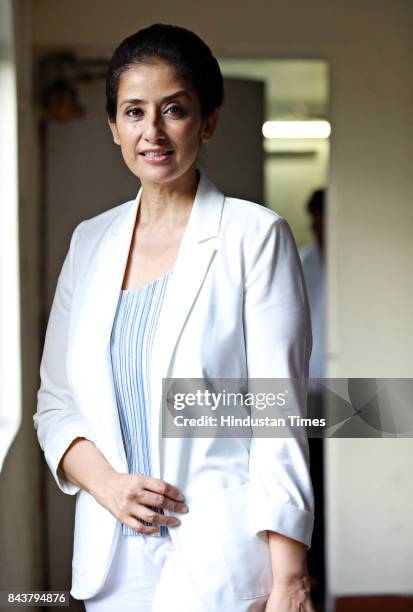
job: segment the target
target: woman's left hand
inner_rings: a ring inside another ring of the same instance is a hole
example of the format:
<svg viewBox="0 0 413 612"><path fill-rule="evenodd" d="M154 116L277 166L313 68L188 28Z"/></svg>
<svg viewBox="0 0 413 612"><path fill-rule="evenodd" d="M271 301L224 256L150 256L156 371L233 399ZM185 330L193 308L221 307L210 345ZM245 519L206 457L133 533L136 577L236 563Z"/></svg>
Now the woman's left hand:
<svg viewBox="0 0 413 612"><path fill-rule="evenodd" d="M295 578L290 580L278 581L273 583L273 587L265 608L265 612L315 612L311 597L308 576L300 578Z"/></svg>

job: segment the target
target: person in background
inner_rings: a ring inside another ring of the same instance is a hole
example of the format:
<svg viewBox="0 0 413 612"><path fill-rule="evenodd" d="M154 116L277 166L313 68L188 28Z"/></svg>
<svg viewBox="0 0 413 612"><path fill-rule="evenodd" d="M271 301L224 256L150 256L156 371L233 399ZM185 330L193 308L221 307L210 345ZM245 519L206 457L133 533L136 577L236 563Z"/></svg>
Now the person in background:
<svg viewBox="0 0 413 612"><path fill-rule="evenodd" d="M311 195L306 205L307 211L311 219L311 227L315 240L314 244L301 249L300 254L310 306L313 338L313 347L309 365L309 378L307 408L309 417L319 418L324 416L322 386L320 380L325 377L325 286L324 227L325 189L317 189ZM322 603L325 592L324 529L324 479L323 438L314 437L316 431L309 432L310 472L313 484L316 512L314 527L312 546L308 556L308 565L311 578L311 586L315 605Z"/></svg>
<svg viewBox="0 0 413 612"><path fill-rule="evenodd" d="M325 374L325 299L324 243L324 209L325 189L319 189L314 191L307 203L307 211L311 218L311 226L315 239L315 243L300 250L300 254L310 305L313 336L313 347L309 366L310 390L315 390L318 382L310 379L324 378Z"/></svg>

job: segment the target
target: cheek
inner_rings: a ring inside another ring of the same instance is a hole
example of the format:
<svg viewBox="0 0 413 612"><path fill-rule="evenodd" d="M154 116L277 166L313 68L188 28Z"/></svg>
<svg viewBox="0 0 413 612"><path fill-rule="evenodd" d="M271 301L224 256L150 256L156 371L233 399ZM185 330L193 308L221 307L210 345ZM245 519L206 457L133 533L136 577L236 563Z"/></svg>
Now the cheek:
<svg viewBox="0 0 413 612"><path fill-rule="evenodd" d="M139 136L139 126L136 124L132 124L123 127L119 132L119 135L121 142L122 149L126 151L136 146L136 141Z"/></svg>
<svg viewBox="0 0 413 612"><path fill-rule="evenodd" d="M199 126L197 122L189 122L186 124L180 126L176 133L176 138L182 142L184 148L188 149L192 149L198 146L200 137Z"/></svg>

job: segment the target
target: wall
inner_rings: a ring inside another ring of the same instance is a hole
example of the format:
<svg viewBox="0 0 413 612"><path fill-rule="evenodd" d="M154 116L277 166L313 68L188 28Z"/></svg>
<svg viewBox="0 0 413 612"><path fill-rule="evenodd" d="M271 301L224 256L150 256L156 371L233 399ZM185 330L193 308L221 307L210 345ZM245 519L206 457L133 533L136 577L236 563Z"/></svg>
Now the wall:
<svg viewBox="0 0 413 612"><path fill-rule="evenodd" d="M328 235L329 335L329 371L331 376L412 376L413 319L410 312L413 295L411 276L413 216L413 174L411 170L413 155L413 84L411 66L413 48L412 25L413 6L409 0L328 0L264 1L256 5L252 16L250 2L235 0L194 3L184 0L177 3L145 4L129 0L115 3L108 0L60 0L58 10L54 0L38 0L34 3L33 36L37 50L64 46L73 47L83 52L109 53L122 38L136 29L156 21L178 23L194 29L209 42L215 54L224 56L320 58L329 61L331 80L330 102L333 131L330 162ZM412 440L330 440L327 445L327 513L329 582L332 593L413 591L413 577L406 572L413 566L413 526L406 518L406 508L413 503L413 485L409 467L413 454Z"/></svg>

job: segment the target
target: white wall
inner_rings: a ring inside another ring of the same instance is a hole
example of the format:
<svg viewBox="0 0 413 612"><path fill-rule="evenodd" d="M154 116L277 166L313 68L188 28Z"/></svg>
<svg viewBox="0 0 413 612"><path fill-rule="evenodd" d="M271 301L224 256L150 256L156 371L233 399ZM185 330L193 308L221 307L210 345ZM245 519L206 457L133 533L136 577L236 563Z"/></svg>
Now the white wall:
<svg viewBox="0 0 413 612"><path fill-rule="evenodd" d="M410 0L307 0L267 2L256 4L252 13L250 3L245 0L199 3L182 0L178 3L137 3L133 0L114 3L109 0L59 0L35 0L33 34L37 47L73 46L84 52L108 53L126 35L155 21L178 23L198 31L219 56L320 58L329 61L331 81L330 103L333 129L330 164L328 232L329 322L329 371L331 376L412 376L413 364L411 358L413 335L411 263L413 256L413 175L410 162L413 158L412 5ZM327 446L327 477L328 565L330 586L334 593L413 591L413 577L406 574L407 568L413 566L413 526L406 515L413 502L413 485L409 465L413 456L412 440L330 440Z"/></svg>
<svg viewBox="0 0 413 612"><path fill-rule="evenodd" d="M0 106L2 110L0 117L0 132L2 136L0 144L0 212L0 295L7 295L9 299L0 301L0 336L2 340L0 347L0 373L9 384L0 386L0 473L9 448L13 441L21 422L21 386L20 319L19 315L20 297L18 227L18 181L17 130L17 98L14 30L11 0L4 0L0 6Z"/></svg>

